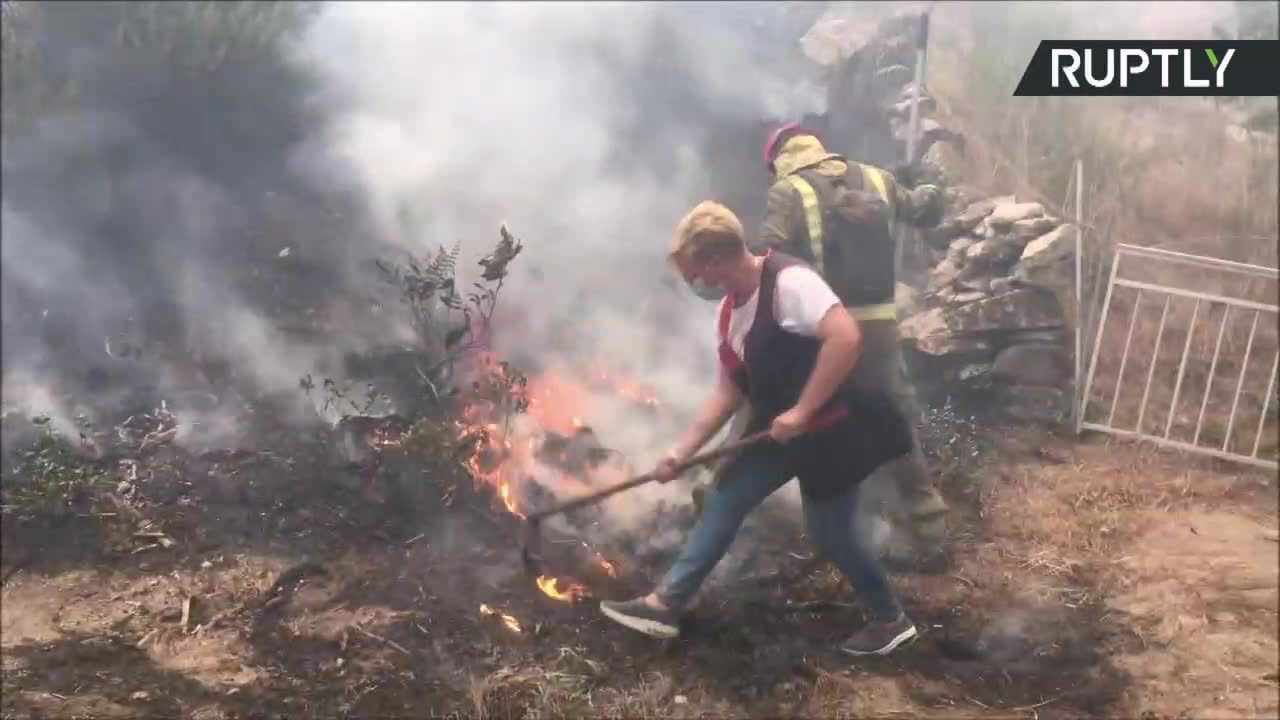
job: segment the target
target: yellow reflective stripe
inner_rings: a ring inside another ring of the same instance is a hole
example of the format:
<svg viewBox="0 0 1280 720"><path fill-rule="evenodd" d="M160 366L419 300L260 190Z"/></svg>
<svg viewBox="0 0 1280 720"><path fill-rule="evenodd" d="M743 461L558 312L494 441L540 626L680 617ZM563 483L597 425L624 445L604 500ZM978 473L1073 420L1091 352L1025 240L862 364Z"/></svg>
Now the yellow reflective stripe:
<svg viewBox="0 0 1280 720"><path fill-rule="evenodd" d="M884 179L879 170L862 164L861 168L865 179L873 185L880 196L887 205L890 201Z"/></svg>
<svg viewBox="0 0 1280 720"><path fill-rule="evenodd" d="M888 208L888 224L891 234L893 231L893 223L892 219L894 215L893 203L888 192L885 180L881 170L865 165L860 165L864 177L864 181L869 181L874 187Z"/></svg>
<svg viewBox="0 0 1280 720"><path fill-rule="evenodd" d="M820 206L815 191L809 183L798 175L788 175L787 179L801 196L804 209L810 245L814 260L814 268L822 274L824 257L823 250L823 236Z"/></svg>
<svg viewBox="0 0 1280 720"><path fill-rule="evenodd" d="M896 307L895 303L882 303L882 304L863 306L852 306L847 308L851 315L860 320L896 320Z"/></svg>

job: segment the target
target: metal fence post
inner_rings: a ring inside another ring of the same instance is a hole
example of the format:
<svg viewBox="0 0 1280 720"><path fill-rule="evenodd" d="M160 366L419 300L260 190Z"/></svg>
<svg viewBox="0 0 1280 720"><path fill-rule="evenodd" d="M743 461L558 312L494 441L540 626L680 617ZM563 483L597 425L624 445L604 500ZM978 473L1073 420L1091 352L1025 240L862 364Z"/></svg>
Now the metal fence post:
<svg viewBox="0 0 1280 720"><path fill-rule="evenodd" d="M1082 296L1083 214L1082 210L1083 184L1083 161L1077 158L1075 183L1076 187L1075 210L1076 227L1074 281L1075 285L1075 301L1076 309L1074 321L1074 377L1072 390L1073 428L1076 435L1080 434L1083 417L1082 408L1083 397L1082 392L1082 323L1085 316L1085 305Z"/></svg>

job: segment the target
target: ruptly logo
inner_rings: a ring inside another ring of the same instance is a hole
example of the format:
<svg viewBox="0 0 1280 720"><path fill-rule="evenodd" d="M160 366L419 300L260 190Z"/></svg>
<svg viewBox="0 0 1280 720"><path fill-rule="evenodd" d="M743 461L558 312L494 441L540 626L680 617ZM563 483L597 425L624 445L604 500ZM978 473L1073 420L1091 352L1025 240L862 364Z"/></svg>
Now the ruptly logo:
<svg viewBox="0 0 1280 720"><path fill-rule="evenodd" d="M1080 95L1187 96L1198 95L1271 96L1280 95L1280 40L1242 41L1041 41L1014 92L1014 96Z"/></svg>

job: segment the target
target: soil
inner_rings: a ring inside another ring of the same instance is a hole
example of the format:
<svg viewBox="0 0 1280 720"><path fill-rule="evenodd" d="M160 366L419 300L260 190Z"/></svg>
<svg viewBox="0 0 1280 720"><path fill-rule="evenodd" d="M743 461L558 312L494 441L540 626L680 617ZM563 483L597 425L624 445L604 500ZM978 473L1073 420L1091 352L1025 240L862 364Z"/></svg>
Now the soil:
<svg viewBox="0 0 1280 720"><path fill-rule="evenodd" d="M1138 446L1024 431L1001 431L999 444L943 488L957 512L944 567L895 573L895 581L922 638L885 658L849 658L837 645L863 621L851 592L827 565L813 559L785 502L764 513L755 559L719 574L705 590L681 640L655 641L610 623L594 607L599 598L622 598L645 590L664 563L615 555L619 578L586 568L572 552L547 561L587 586L594 597L566 603L541 594L519 562L519 522L485 491L462 486L416 496L412 504L387 478L333 463L319 450L194 457L168 446L147 456L129 496L56 521L6 514L3 526L3 717L415 717L450 714L480 717L740 715L826 717L1274 717L1279 711L1277 673L1276 477Z"/></svg>

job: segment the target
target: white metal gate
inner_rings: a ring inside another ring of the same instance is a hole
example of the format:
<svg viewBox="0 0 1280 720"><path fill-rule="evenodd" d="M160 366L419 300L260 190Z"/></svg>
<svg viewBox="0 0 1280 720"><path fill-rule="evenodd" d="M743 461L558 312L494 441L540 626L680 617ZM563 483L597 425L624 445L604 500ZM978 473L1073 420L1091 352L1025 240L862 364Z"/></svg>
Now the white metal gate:
<svg viewBox="0 0 1280 720"><path fill-rule="evenodd" d="M1277 366L1280 362L1275 282L1280 276L1277 269L1164 250L1117 244L1081 398L1077 428L1145 439L1165 446L1274 469L1278 468L1274 420ZM1205 276L1220 275L1221 293L1192 290L1185 285L1208 283ZM1172 283L1167 278L1180 275L1184 282ZM1154 343L1144 342L1154 331Z"/></svg>

